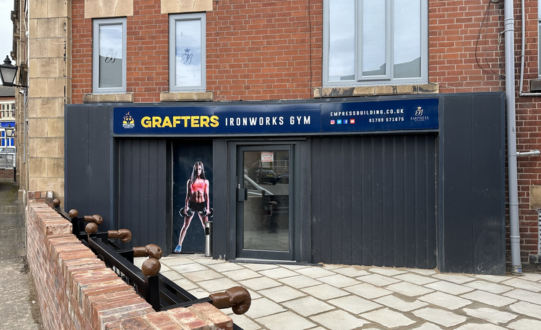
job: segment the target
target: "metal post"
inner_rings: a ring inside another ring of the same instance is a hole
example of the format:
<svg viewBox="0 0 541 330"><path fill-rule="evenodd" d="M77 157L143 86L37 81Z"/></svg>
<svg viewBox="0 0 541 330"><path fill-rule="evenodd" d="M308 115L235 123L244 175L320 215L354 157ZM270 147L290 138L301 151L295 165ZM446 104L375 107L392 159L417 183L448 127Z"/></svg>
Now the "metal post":
<svg viewBox="0 0 541 330"><path fill-rule="evenodd" d="M205 257L211 257L212 255L212 247L213 249L212 242L212 221L207 221L205 225Z"/></svg>

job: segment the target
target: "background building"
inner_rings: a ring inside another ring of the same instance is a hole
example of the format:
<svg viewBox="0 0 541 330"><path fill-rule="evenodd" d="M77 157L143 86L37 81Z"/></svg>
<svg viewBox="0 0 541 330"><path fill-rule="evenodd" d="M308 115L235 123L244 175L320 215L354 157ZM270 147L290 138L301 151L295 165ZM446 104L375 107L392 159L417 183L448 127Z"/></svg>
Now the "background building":
<svg viewBox="0 0 541 330"><path fill-rule="evenodd" d="M483 0L467 1L330 1L318 0L296 1L176 1L168 0L139 2L127 0L118 1L114 6L96 0L49 1L16 3L17 13L16 61L19 65L28 65L28 99L17 93L17 109L26 109L17 114L17 127L26 127L25 132L18 133L18 147L27 150L19 156L25 177L24 191L54 190L56 196L64 198L66 159L70 154L65 151L65 113L68 104L93 105L97 116L100 107L114 108L114 103L137 106L146 103L153 107L188 104L178 102L231 102L236 101L361 102L367 97L412 99L451 94L467 94L505 91L504 52L504 1ZM521 257L524 264L529 263L529 256L541 255L539 213L541 206L539 156L518 158L518 184ZM538 35L540 18L538 0L516 0L515 5L515 37L517 49L524 43L524 80L520 85L521 51L515 51L516 84L526 93L537 93L540 74ZM517 150L541 149L539 127L539 95L519 93L517 88L516 122ZM80 175L92 178L94 167L80 167ZM90 125L93 118L89 117L69 125ZM120 202L115 200L111 215L116 217ZM113 147L111 164L117 164ZM478 242L471 239L472 251ZM471 104L463 109L476 109Z"/></svg>

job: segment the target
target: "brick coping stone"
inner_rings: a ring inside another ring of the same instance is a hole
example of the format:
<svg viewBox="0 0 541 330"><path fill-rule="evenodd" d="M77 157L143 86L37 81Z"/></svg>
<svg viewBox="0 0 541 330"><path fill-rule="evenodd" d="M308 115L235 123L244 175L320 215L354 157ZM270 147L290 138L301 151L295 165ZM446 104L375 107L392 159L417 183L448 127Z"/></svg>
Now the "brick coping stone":
<svg viewBox="0 0 541 330"><path fill-rule="evenodd" d="M155 312L148 303L137 294L134 289L123 281L72 234L72 225L53 210L46 204L41 195L33 192L26 209L26 215L28 242L28 260L33 279L37 289L44 326L48 329L96 329L119 330L123 329L154 330L158 329L169 330L212 330L216 329L233 330L233 323L231 318L215 307L208 303L197 304L187 308L178 308L162 312Z"/></svg>

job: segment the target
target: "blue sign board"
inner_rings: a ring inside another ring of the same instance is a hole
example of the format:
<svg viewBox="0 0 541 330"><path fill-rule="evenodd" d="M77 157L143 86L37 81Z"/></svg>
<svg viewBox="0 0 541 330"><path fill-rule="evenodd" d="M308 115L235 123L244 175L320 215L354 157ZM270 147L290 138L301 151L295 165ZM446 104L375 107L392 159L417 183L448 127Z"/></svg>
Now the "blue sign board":
<svg viewBox="0 0 541 330"><path fill-rule="evenodd" d="M438 129L438 99L411 99L373 102L319 103L260 105L255 104L188 107L123 107L115 108L113 130L115 134L128 135L220 135L229 134L258 135L300 133L331 133Z"/></svg>

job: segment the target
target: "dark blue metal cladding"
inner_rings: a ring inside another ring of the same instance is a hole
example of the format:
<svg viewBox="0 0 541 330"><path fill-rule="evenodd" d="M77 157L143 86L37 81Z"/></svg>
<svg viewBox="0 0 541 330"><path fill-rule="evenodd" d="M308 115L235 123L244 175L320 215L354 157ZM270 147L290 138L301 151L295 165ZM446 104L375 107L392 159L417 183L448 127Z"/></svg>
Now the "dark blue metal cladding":
<svg viewBox="0 0 541 330"><path fill-rule="evenodd" d="M414 135L384 135L312 138L312 262L400 267L436 268L436 260L436 134L418 134Z"/></svg>

